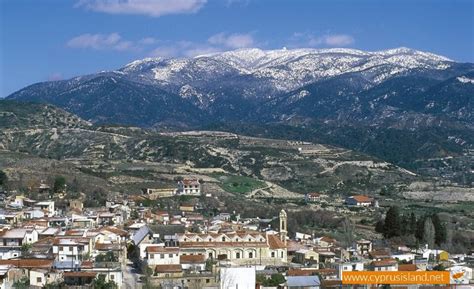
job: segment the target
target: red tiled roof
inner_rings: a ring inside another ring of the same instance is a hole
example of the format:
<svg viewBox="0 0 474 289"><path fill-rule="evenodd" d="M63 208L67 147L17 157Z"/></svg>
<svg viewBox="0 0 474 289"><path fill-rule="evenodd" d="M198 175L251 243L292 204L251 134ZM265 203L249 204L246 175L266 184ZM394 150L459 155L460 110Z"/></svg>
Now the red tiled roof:
<svg viewBox="0 0 474 289"><path fill-rule="evenodd" d="M154 246L149 246L144 250L149 253L179 253L179 248L177 247L172 247Z"/></svg>
<svg viewBox="0 0 474 289"><path fill-rule="evenodd" d="M97 274L96 272L78 271L66 271L68 272L64 272L63 275L65 277L88 277L95 278L96 274Z"/></svg>
<svg viewBox="0 0 474 289"><path fill-rule="evenodd" d="M363 195L356 195L351 197L351 198L355 199L357 202L362 203L368 203L373 201L373 199L367 196Z"/></svg>
<svg viewBox="0 0 474 289"><path fill-rule="evenodd" d="M335 273L335 269L323 269L319 270L314 268L302 269L294 268L290 268L288 272L288 276L310 276L315 275L319 273L319 274L323 275L323 270L328 270L333 274ZM329 273L324 273L327 275L329 275Z"/></svg>
<svg viewBox="0 0 474 289"><path fill-rule="evenodd" d="M180 257L180 263L183 264L187 264L204 263L205 261L205 256L203 255L183 255L181 256Z"/></svg>
<svg viewBox="0 0 474 289"><path fill-rule="evenodd" d="M155 270L156 273L175 273L182 272L182 270L181 265L156 265Z"/></svg>
<svg viewBox="0 0 474 289"><path fill-rule="evenodd" d="M369 253L370 257L374 259L381 258L390 257L391 255L390 253L384 250L374 250L370 252Z"/></svg>
<svg viewBox="0 0 474 289"><path fill-rule="evenodd" d="M107 227L105 227L100 230L103 231L108 231L117 235L121 236L125 236L125 237L129 235L129 233L127 231L111 226Z"/></svg>
<svg viewBox="0 0 474 289"><path fill-rule="evenodd" d="M392 266L397 264L397 261L393 259L384 259L386 260L377 261L373 261L372 264L373 266L378 267Z"/></svg>
<svg viewBox="0 0 474 289"><path fill-rule="evenodd" d="M96 250L105 251L120 251L121 249L120 245L118 244L111 244L97 243L95 244L95 248Z"/></svg>
<svg viewBox="0 0 474 289"><path fill-rule="evenodd" d="M325 236L324 236L319 240L329 243L336 243L337 241L335 239Z"/></svg>
<svg viewBox="0 0 474 289"><path fill-rule="evenodd" d="M199 181L196 179L185 179L182 181L184 185L199 185Z"/></svg>
<svg viewBox="0 0 474 289"><path fill-rule="evenodd" d="M11 265L15 267L22 268L51 268L53 264L53 260L47 259L19 259L15 260L9 259L11 260L0 260L0 265Z"/></svg>
<svg viewBox="0 0 474 289"><path fill-rule="evenodd" d="M280 239L278 235L272 234L267 236L268 246L269 244L270 249L279 249L286 248L286 246Z"/></svg>

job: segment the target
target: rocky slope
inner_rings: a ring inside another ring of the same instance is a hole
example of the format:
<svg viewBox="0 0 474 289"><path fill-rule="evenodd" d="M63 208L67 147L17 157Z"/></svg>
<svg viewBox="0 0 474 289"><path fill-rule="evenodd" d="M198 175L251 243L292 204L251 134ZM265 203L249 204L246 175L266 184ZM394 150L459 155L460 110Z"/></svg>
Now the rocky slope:
<svg viewBox="0 0 474 289"><path fill-rule="evenodd" d="M95 126L57 108L46 105L0 101L0 153L9 164L4 164L10 175L16 176L23 170L29 174L44 177L45 171L31 172L31 164L26 165L23 161L13 161L14 154L21 154L20 159L26 159L25 154L33 156L32 161L38 161L37 157L45 159L55 159L66 165L62 172L67 168L71 171L71 175L87 175L91 177L104 179L122 189L127 185L138 187L161 180L171 182L176 175L191 174L215 182L214 173L244 175L266 181L271 189L264 194L278 193L291 196L294 192L302 193L312 190L343 193L366 191L371 192L379 190L388 184L405 185L418 178L415 174L389 163L345 149L331 146L282 140L249 137L228 133L209 132L181 133L159 133L138 128ZM13 114L18 119L28 118L30 122L18 122L16 126L11 126L9 120Z"/></svg>

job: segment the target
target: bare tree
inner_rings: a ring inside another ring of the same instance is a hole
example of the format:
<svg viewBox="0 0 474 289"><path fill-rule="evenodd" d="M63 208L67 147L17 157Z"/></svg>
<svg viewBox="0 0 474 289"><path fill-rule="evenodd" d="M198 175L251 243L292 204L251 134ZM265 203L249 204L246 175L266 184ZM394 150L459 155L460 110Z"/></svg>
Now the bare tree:
<svg viewBox="0 0 474 289"><path fill-rule="evenodd" d="M346 218L343 219L342 224L343 244L346 248L347 247L351 246L354 240L354 225L350 219L346 217Z"/></svg>

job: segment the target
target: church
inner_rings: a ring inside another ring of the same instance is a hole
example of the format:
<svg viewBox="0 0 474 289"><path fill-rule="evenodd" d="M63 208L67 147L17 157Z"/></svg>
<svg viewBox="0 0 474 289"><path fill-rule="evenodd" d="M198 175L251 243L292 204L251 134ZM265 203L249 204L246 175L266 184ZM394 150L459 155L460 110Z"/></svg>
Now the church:
<svg viewBox="0 0 474 289"><path fill-rule="evenodd" d="M237 231L221 233L219 232L197 233L183 233L177 235L179 246L180 255L204 255L206 259L210 259L224 261L228 261L235 265L281 265L287 263L287 213L282 209L279 215L279 232L275 233L254 231Z"/></svg>

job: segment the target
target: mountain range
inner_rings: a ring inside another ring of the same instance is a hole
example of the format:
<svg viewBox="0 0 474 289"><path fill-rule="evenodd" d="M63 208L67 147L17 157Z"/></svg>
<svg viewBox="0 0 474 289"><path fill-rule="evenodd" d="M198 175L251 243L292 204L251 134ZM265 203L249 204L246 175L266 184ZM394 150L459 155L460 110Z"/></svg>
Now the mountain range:
<svg viewBox="0 0 474 289"><path fill-rule="evenodd" d="M134 61L117 70L76 77L66 80L37 83L24 88L6 97L11 100L51 103L96 124L118 124L163 129L181 129L210 128L236 130L249 134L252 127L259 127L253 132L267 136L281 133L284 126L302 130L295 137L307 140L324 142L359 150L400 164L411 162L417 158L438 157L462 153L473 146L474 112L474 64L456 62L445 57L408 48L398 48L373 52L350 49L286 49L276 50L244 49L180 59L150 58ZM391 144L392 139L405 144L411 157L398 156Z"/></svg>

